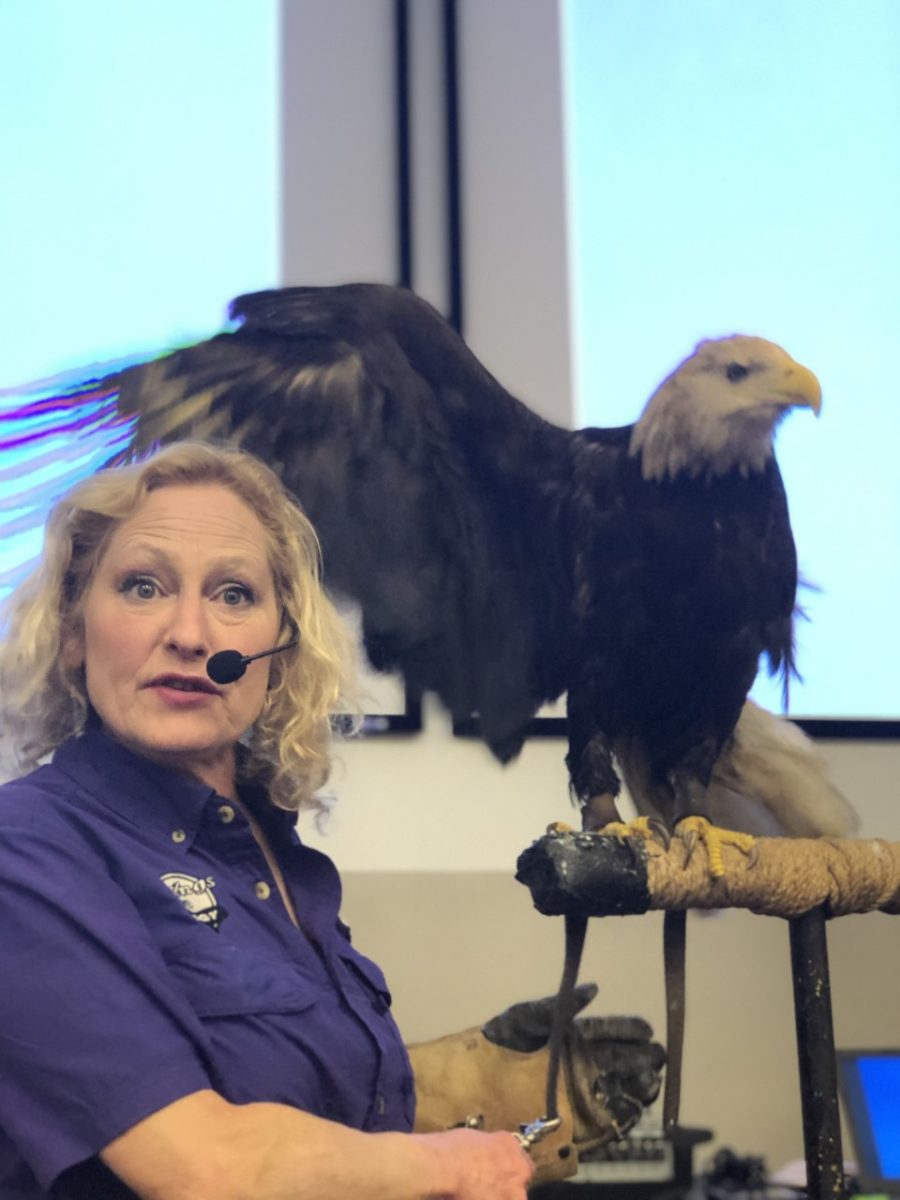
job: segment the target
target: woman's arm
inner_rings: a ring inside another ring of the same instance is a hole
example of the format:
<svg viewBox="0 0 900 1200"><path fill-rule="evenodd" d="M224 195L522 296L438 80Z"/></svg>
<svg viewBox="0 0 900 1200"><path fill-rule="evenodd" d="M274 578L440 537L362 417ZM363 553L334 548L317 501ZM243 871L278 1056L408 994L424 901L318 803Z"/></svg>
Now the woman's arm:
<svg viewBox="0 0 900 1200"><path fill-rule="evenodd" d="M462 1129L436 1134L363 1133L283 1105L270 1103L232 1105L213 1091L203 1090L172 1103L129 1129L100 1152L104 1163L144 1200L347 1200L523 1200L534 1168L514 1137L507 1133L485 1134Z"/></svg>

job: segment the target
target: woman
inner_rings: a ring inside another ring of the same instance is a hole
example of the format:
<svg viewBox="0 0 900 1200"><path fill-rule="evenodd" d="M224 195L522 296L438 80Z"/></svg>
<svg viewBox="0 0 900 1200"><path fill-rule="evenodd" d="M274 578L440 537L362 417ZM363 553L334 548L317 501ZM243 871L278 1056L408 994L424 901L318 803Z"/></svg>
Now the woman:
<svg viewBox="0 0 900 1200"><path fill-rule="evenodd" d="M412 1134L415 1101L410 1062L389 1011L389 997L381 971L353 947L338 915L341 885L330 859L298 843L292 810L311 804L329 769L329 716L339 708L348 652L342 628L319 586L317 539L307 521L267 467L239 452L180 442L137 464L100 473L77 486L52 510L41 565L11 598L0 659L6 725L31 765L54 750L53 760L0 789L0 1188L3 1200L134 1196L155 1200L454 1197L522 1200L534 1167L514 1135L463 1130ZM211 654L231 648L249 656L285 647L249 663L242 679L216 685L205 670ZM659 1058L642 1059L646 1101L658 1086ZM586 1080L589 1111L597 1093L593 1077ZM430 1082L443 1070L422 1064Z"/></svg>

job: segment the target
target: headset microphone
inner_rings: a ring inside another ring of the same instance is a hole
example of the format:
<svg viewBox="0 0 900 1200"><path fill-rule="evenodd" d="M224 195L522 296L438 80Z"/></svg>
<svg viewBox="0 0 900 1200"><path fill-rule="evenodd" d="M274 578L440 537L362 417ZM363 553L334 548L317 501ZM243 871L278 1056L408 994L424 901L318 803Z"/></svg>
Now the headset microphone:
<svg viewBox="0 0 900 1200"><path fill-rule="evenodd" d="M210 657L206 665L207 674L213 682L222 685L237 681L245 674L248 663L257 659L278 653L298 645L299 637L290 642L256 654L247 656L243 655L238 650L226 650L218 652Z"/></svg>

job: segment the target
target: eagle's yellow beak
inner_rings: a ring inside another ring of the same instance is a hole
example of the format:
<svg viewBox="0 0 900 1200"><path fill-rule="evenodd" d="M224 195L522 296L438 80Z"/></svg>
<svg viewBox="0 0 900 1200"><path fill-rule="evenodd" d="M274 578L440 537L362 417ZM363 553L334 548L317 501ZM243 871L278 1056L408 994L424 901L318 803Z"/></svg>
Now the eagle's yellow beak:
<svg viewBox="0 0 900 1200"><path fill-rule="evenodd" d="M784 382L783 392L792 405L800 407L810 407L817 417L821 412L822 401L821 386L816 376L807 368L794 362L787 370Z"/></svg>

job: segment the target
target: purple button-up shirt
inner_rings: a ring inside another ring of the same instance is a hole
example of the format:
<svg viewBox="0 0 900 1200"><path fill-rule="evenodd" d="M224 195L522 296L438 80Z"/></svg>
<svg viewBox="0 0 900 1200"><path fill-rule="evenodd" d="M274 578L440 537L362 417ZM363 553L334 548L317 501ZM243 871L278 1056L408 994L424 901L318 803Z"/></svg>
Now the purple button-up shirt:
<svg viewBox="0 0 900 1200"><path fill-rule="evenodd" d="M349 932L339 919L341 884L330 858L299 843L291 815L273 808L261 794L246 796L276 853L302 929L299 933L287 914L271 872L242 812L204 785L142 759L97 730L62 745L51 764L0 788L0 1198L12 1200L43 1198L64 1171L65 1196L132 1196L93 1156L110 1141L159 1108L199 1089L212 1088L232 1103L272 1100L365 1130L411 1129L415 1100L408 1058L389 1010L390 999L381 970L350 945Z"/></svg>

